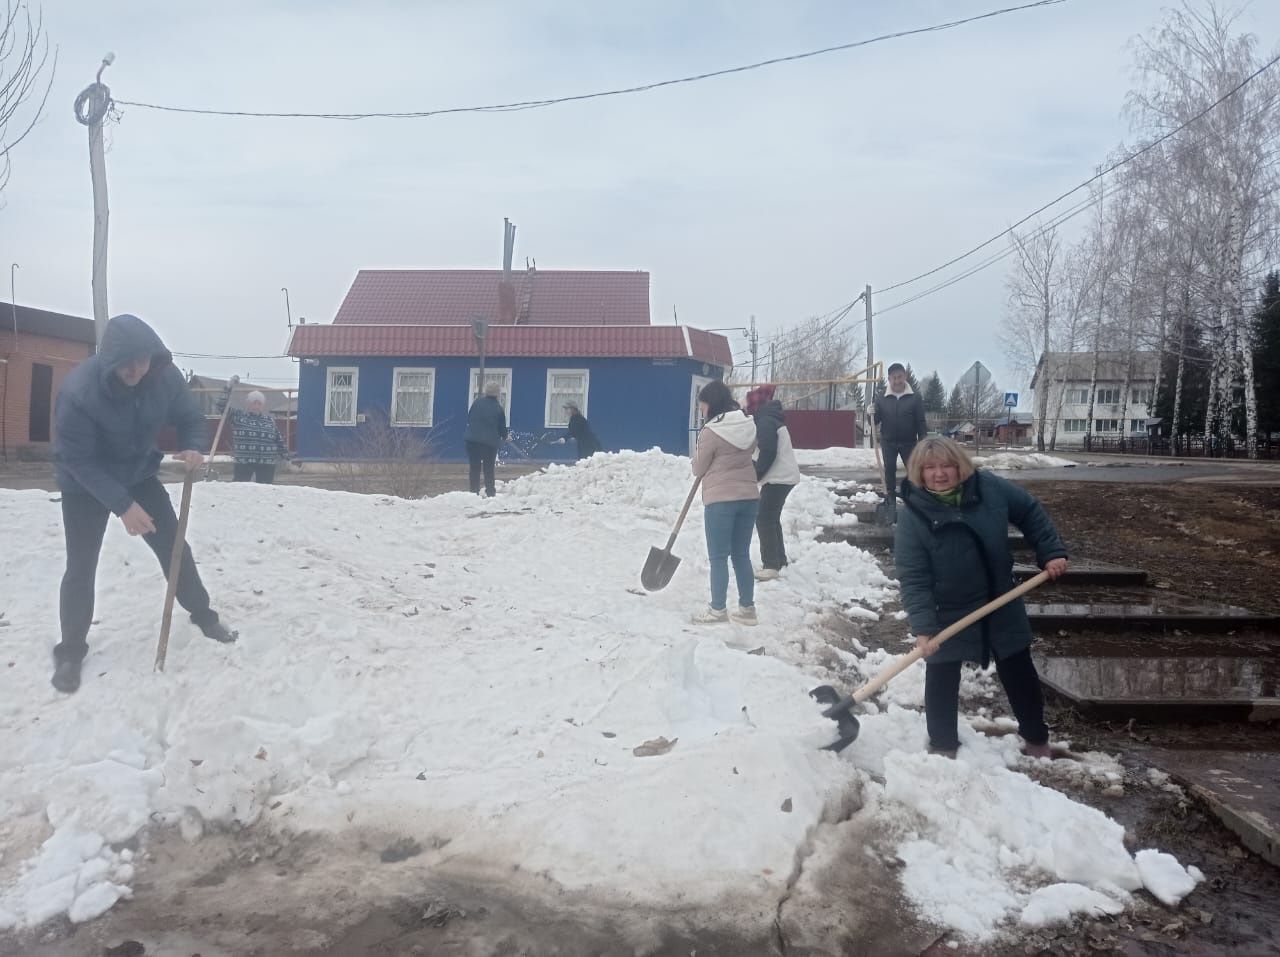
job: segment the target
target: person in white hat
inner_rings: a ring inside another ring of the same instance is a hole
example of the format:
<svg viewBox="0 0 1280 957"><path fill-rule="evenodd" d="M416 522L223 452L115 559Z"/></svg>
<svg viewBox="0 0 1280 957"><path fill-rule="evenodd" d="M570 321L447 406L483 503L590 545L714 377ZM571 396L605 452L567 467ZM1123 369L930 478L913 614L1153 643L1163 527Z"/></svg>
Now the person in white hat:
<svg viewBox="0 0 1280 957"><path fill-rule="evenodd" d="M227 414L234 456L234 481L243 482L252 481L263 484L273 484L277 464L288 456L287 445L274 420L266 411L266 399L261 391L253 390L246 397L246 409L230 409Z"/></svg>

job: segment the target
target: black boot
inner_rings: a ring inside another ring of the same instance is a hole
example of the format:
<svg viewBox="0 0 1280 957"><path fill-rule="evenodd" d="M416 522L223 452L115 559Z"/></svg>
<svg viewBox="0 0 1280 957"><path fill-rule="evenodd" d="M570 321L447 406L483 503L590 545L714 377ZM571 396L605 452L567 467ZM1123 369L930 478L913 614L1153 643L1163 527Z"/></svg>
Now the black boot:
<svg viewBox="0 0 1280 957"><path fill-rule="evenodd" d="M231 643L236 641L238 637L238 632L230 629L216 619L214 620L201 623L197 621L197 625L205 636L220 643Z"/></svg>
<svg viewBox="0 0 1280 957"><path fill-rule="evenodd" d="M57 662L52 680L52 684L58 691L69 694L76 692L80 686L81 676L81 665L79 661L63 660Z"/></svg>

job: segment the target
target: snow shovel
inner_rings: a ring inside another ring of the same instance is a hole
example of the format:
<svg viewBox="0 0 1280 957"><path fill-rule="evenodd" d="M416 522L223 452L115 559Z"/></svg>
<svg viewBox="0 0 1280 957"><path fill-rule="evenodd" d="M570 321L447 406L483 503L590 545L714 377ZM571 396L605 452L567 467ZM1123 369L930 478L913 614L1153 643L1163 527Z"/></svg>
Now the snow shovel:
<svg viewBox="0 0 1280 957"><path fill-rule="evenodd" d="M813 689L809 694L826 707L822 715L838 722L839 738L822 749L840 752L857 738L860 729L858 721L850 710L876 693L893 678L923 657L922 651L916 648L883 670L847 697L841 697L831 686L825 685ZM1048 572L1044 571L977 609L939 632L929 643L935 650L951 637L1049 580Z"/></svg>
<svg viewBox="0 0 1280 957"><path fill-rule="evenodd" d="M896 520L896 507L894 499L896 493L888 488L885 468L878 440L878 429L873 419L871 423L871 435L873 447L877 461L878 473L884 494L884 499L876 505L873 522L877 525L884 526L892 526Z"/></svg>
<svg viewBox="0 0 1280 957"><path fill-rule="evenodd" d="M694 482L665 547L660 549L652 546L641 574L642 585L648 592L663 589L672 579L682 559L670 553L681 527L701 482L700 476Z"/></svg>
<svg viewBox="0 0 1280 957"><path fill-rule="evenodd" d="M188 469L185 475L178 520L168 571L168 579L163 611L161 628L154 666L155 671L164 672L174 604L181 569L195 471ZM225 389L225 404L216 431L210 454L210 461L217 450L230 405L230 398L232 390L239 380L233 375Z"/></svg>

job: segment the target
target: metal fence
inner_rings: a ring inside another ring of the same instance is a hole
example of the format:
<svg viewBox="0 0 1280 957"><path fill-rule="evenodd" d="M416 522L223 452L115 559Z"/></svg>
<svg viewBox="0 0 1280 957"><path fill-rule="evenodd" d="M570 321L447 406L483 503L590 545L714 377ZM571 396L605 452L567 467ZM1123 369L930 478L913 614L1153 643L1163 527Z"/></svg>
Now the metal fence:
<svg viewBox="0 0 1280 957"><path fill-rule="evenodd" d="M1173 438L1157 436L1085 436L1083 447L1086 451L1102 453L1199 458L1225 458L1246 459L1251 457L1246 443L1243 439L1231 438L1222 444L1206 443L1203 436L1178 436ZM1259 438L1256 458L1261 459L1280 459L1280 438L1269 436Z"/></svg>

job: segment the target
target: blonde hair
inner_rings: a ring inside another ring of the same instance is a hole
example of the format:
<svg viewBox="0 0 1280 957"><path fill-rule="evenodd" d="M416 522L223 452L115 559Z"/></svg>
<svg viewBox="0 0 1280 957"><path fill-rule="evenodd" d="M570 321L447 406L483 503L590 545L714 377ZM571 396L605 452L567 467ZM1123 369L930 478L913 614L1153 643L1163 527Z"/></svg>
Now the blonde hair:
<svg viewBox="0 0 1280 957"><path fill-rule="evenodd" d="M975 473L976 467L967 452L956 442L950 438L939 436L929 436L917 442L907 465L908 478L913 485L924 488L923 471L926 464L931 461L956 466L959 471L959 481L964 482Z"/></svg>

